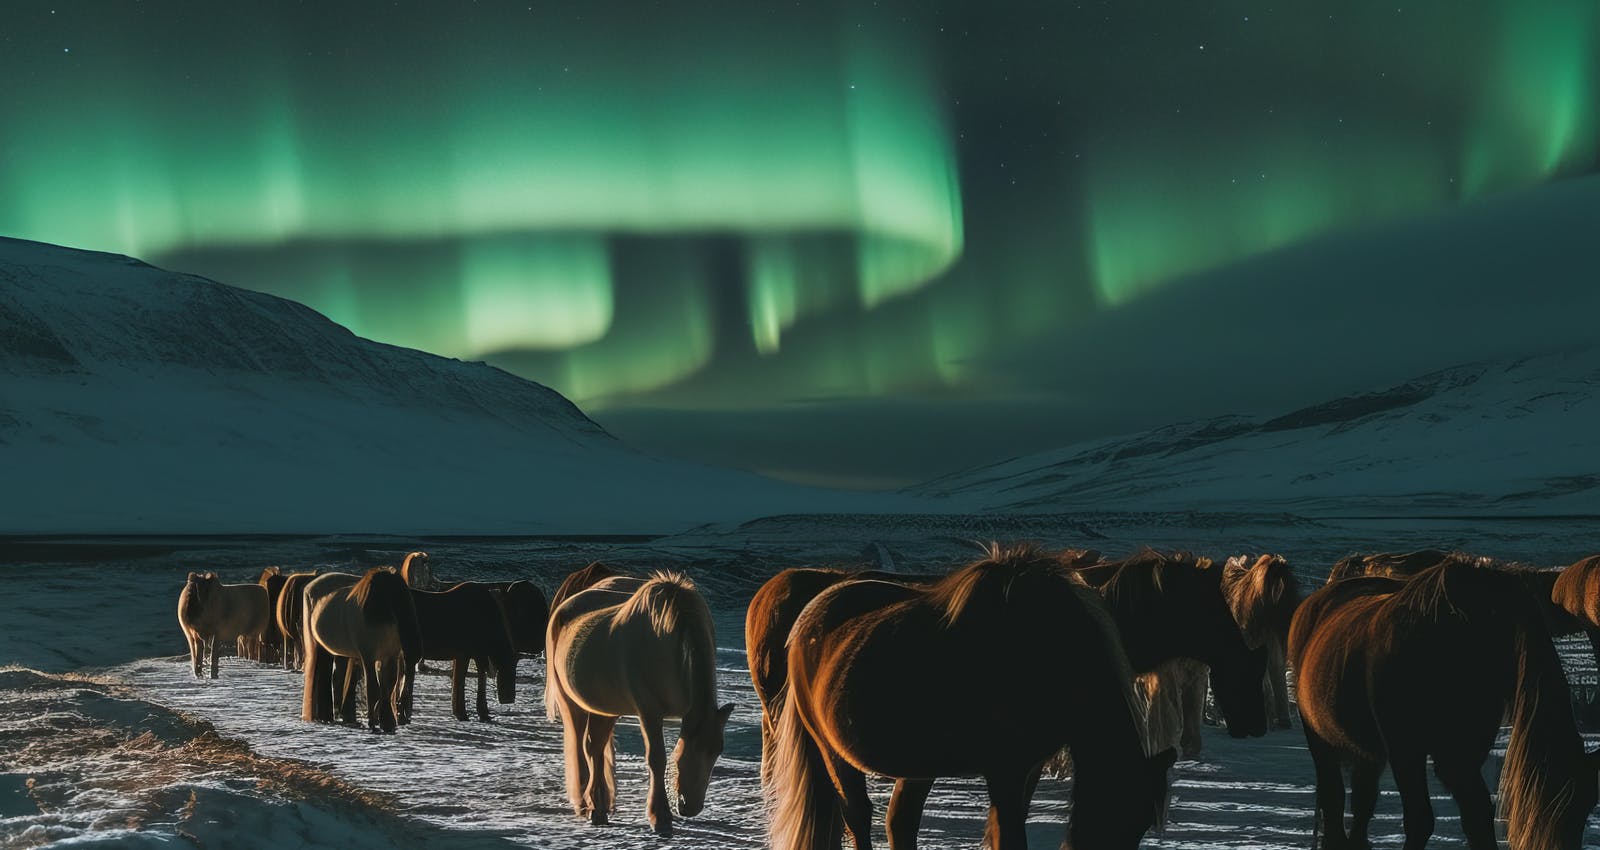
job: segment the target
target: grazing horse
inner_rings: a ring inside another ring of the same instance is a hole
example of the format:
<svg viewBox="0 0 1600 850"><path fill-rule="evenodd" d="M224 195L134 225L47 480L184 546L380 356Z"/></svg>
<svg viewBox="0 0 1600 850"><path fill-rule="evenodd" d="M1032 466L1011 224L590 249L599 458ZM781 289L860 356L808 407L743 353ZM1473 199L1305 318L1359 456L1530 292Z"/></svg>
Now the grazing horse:
<svg viewBox="0 0 1600 850"><path fill-rule="evenodd" d="M303 592L305 585L317 576L315 572L303 572L286 575L273 614L273 619L282 638L284 669L300 669L300 647L301 625L304 599Z"/></svg>
<svg viewBox="0 0 1600 850"><path fill-rule="evenodd" d="M222 584L215 572L195 573L190 571L178 602L178 619L188 644L193 675L201 679L203 658L208 652L210 657L210 679L218 677L218 644L232 641L244 645L251 641L257 641L268 624L266 589L258 584Z"/></svg>
<svg viewBox="0 0 1600 850"><path fill-rule="evenodd" d="M791 627L806 605L824 590L846 580L878 580L916 586L937 582L943 576L870 570L852 571L830 568L792 568L781 571L758 589L747 610L745 633L748 665L762 712L761 725L763 746L762 773L764 785L770 763L769 748L787 678L787 641ZM1099 552L1092 550L1065 550L1057 556L1070 566L1093 564L1099 560Z"/></svg>
<svg viewBox="0 0 1600 850"><path fill-rule="evenodd" d="M255 660L268 663L277 663L281 658L284 647L282 635L273 622L277 604L284 586L286 578L278 566L269 566L264 569L257 582L267 589L269 620L268 627L264 629L257 647Z"/></svg>
<svg viewBox="0 0 1600 850"><path fill-rule="evenodd" d="M451 703L453 716L461 722L468 719L465 703L465 687L468 661L475 663L477 668L477 713L480 721L490 721L486 690L486 675L492 673L496 678L498 699L501 704L513 703L515 696L515 679L518 654L500 598L503 592L482 584L463 582L443 592L410 590L424 650L420 656L408 655L398 720L406 723L412 715L415 664L422 659L453 661Z"/></svg>
<svg viewBox="0 0 1600 850"><path fill-rule="evenodd" d="M842 829L848 829L857 849L870 848L872 808L864 780L868 773L929 784L939 776L978 776L986 781L990 797L990 832L1000 850L1024 847L1029 787L1044 761L1064 746L1072 748L1076 768L1071 843L1080 848L1133 848L1156 819L1171 753L1146 758L1140 708L1132 687L1133 672L1104 601L1056 558L1029 547L990 546L987 556L926 587L869 580L839 582L816 596L795 621L788 642L788 682L775 731L768 794L771 846L779 850L838 848ZM892 847L914 847L922 798L910 806L891 800L887 820ZM951 689L951 671L959 672L959 687Z"/></svg>
<svg viewBox="0 0 1600 850"><path fill-rule="evenodd" d="M1267 651L1267 678L1264 697L1269 701L1271 715L1277 727L1283 729L1292 727L1287 684L1287 642L1293 616L1302 599L1298 582L1287 560L1282 555L1264 554L1258 557L1243 555L1231 558L1224 564L1223 589L1231 611L1245 638L1246 644L1252 648L1265 646Z"/></svg>
<svg viewBox="0 0 1600 850"><path fill-rule="evenodd" d="M1432 833L1434 822L1426 775L1427 759L1460 808L1462 829L1472 850L1496 849L1494 810L1481 772L1509 707L1510 739L1499 780L1499 798L1511 850L1577 850L1586 819L1596 803L1600 754L1586 754L1572 714L1567 682L1538 600L1517 576L1447 560L1403 582L1385 577L1357 577L1330 583L1307 598L1293 620L1289 649L1297 673L1298 703L1316 774L1318 820L1328 848L1369 847L1368 830L1378 796L1378 781L1386 761L1401 795L1406 849L1420 850ZM1348 836L1344 827L1343 765L1351 765L1353 821Z"/></svg>
<svg viewBox="0 0 1600 850"><path fill-rule="evenodd" d="M408 586L414 589L432 591L441 589L441 584L434 576L431 569L431 561L427 552L415 551L407 554L402 561L402 565L399 571Z"/></svg>
<svg viewBox="0 0 1600 850"><path fill-rule="evenodd" d="M546 706L552 720L558 713L564 724L565 769L569 799L577 814L598 825L606 823L615 799L613 732L620 715L638 716L650 774L647 814L655 833L670 836L673 814L668 792L662 720L673 717L682 718L680 737L674 752L671 795L681 815L692 817L702 809L712 769L723 748L724 728L734 704L716 705L715 640L710 612L694 585L682 574L659 572L649 579L613 576L565 598L551 614L546 643Z"/></svg>
<svg viewBox="0 0 1600 850"><path fill-rule="evenodd" d="M332 572L318 577L305 586L302 630L304 687L301 719L308 721L329 721L333 720L332 692L343 672L340 712L344 722L354 723L354 683L358 673L364 677L369 730L392 733L396 728L395 696L404 660L423 657L424 648L412 596L402 577L391 567L374 567L361 576Z"/></svg>
<svg viewBox="0 0 1600 850"><path fill-rule="evenodd" d="M1425 569L1447 562L1505 572L1514 576L1541 602L1540 607L1552 636L1560 637L1583 632L1589 641L1597 671L1600 671L1600 622L1588 612L1600 602L1600 583L1592 578L1600 564L1595 558L1584 559L1565 569L1540 569L1468 553L1426 549L1408 553L1384 553L1350 556L1336 563L1330 573L1329 582L1345 577L1362 575L1385 576L1403 580ZM1587 704L1585 722L1593 723L1600 719L1600 692Z"/></svg>

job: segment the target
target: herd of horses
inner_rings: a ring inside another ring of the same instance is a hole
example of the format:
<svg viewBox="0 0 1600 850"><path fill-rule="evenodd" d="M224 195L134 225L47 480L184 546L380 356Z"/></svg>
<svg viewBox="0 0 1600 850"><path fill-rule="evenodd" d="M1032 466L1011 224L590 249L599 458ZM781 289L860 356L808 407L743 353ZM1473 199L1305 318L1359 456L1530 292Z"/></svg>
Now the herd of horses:
<svg viewBox="0 0 1600 850"><path fill-rule="evenodd" d="M980 558L943 575L795 567L762 584L746 610L744 646L761 713L761 773L771 846L783 850L870 848L874 815L866 777L893 779L885 826L891 848L913 850L932 782L943 777L981 777L990 797L984 845L1002 850L1025 847L1029 803L1042 776L1072 775L1072 813L1065 847L1133 848L1166 817L1168 770L1178 757L1196 758L1208 693L1231 737L1248 738L1290 726L1290 680L1314 770L1319 847L1367 849L1381 773L1389 768L1400 793L1405 848L1423 848L1434 829L1426 763L1455 799L1469 848L1497 848L1495 807L1482 770L1504 724L1511 730L1499 781L1499 810L1511 850L1577 850L1600 791L1600 752L1586 752L1554 637L1584 632L1600 656L1600 555L1557 569L1538 569L1442 550L1352 556L1335 564L1325 585L1305 597L1285 558L1268 553L1225 560L1146 550L1116 561L1091 551L990 544ZM614 729L620 717L639 719L648 771L647 818L658 835L702 809L733 704L717 705L714 629L710 609L692 582L677 572L632 577L596 561L566 577L549 601L532 581L439 584L422 552L394 567L318 575L267 569L256 584L222 584L214 573L190 574L178 602L194 675L217 677L217 648L231 641L241 656L302 669L302 719L357 724L356 693L364 690L368 728L389 733L411 719L413 683L421 661L452 662L452 715L463 721L469 662L478 674L477 714L488 721L486 679L493 675L501 703L514 701L517 658L544 653L546 714L563 725L566 793L577 816L604 825L615 807ZM670 759L662 732L668 718L682 722ZM1345 769L1350 773L1350 821L1345 820Z"/></svg>

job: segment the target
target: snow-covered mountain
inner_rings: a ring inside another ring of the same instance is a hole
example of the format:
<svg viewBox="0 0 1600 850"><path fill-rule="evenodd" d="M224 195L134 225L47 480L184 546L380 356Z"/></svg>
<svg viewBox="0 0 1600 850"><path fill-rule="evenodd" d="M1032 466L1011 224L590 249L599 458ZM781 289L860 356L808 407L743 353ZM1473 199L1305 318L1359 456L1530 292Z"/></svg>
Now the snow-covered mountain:
<svg viewBox="0 0 1600 850"><path fill-rule="evenodd" d="M0 532L147 533L258 532L548 533L661 532L710 521L730 521L787 511L892 509L896 498L803 489L743 473L648 457L618 442L557 392L485 365L457 361L362 339L301 304L150 266L128 258L9 239L0 242Z"/></svg>
<svg viewBox="0 0 1600 850"><path fill-rule="evenodd" d="M1234 416L1187 422L1128 436L1092 441L957 473L908 489L908 494L945 499L973 510L1035 513L1090 510L1209 510L1278 511L1314 516L1528 515L1600 515L1600 345L1596 346L1514 360L1462 366L1432 373L1382 391L1352 395L1268 419Z"/></svg>

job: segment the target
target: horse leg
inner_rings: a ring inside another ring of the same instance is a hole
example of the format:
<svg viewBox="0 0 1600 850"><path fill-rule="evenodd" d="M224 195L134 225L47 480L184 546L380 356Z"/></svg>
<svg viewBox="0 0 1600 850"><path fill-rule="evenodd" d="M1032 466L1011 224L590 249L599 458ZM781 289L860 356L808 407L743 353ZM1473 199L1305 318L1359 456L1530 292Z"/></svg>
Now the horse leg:
<svg viewBox="0 0 1600 850"><path fill-rule="evenodd" d="M467 659L463 657L458 657L452 660L451 677L451 706L453 716L459 721L467 721L468 717L465 706L465 682L467 674Z"/></svg>
<svg viewBox="0 0 1600 850"><path fill-rule="evenodd" d="M849 831L856 850L871 850L872 804L866 788L865 775L835 753L825 753L827 768L840 799L845 828Z"/></svg>
<svg viewBox="0 0 1600 850"><path fill-rule="evenodd" d="M1179 695L1180 701L1182 730L1180 736L1180 750L1183 758L1187 760L1197 759L1201 753L1202 747L1201 727L1203 723L1205 701L1209 677L1206 672L1190 677L1184 677L1182 688Z"/></svg>
<svg viewBox="0 0 1600 850"><path fill-rule="evenodd" d="M1460 759L1435 755L1435 773L1454 797L1460 812L1462 829L1471 850L1495 850L1497 845L1494 828L1494 811L1487 786L1481 773L1481 762L1473 765L1470 758Z"/></svg>
<svg viewBox="0 0 1600 850"><path fill-rule="evenodd" d="M356 726L359 722L356 709L356 692L360 670L359 666L353 664L350 658L339 655L333 655L330 682L338 697L338 716L341 723Z"/></svg>
<svg viewBox="0 0 1600 850"><path fill-rule="evenodd" d="M204 644L196 632L186 628L185 635L189 650L192 673L196 679L203 679L203 658Z"/></svg>
<svg viewBox="0 0 1600 850"><path fill-rule="evenodd" d="M588 765L584 753L584 740L587 730L589 715L553 683L547 681L547 688L556 688L556 693L560 701L560 716L564 729L563 737L566 784L569 800L578 817L589 817L590 811L586 802L585 793L589 782Z"/></svg>
<svg viewBox="0 0 1600 850"><path fill-rule="evenodd" d="M608 821L609 812L613 810L615 797L614 750L613 733L617 721L616 717L590 713L583 742L584 755L589 765L588 801L590 805L590 819L592 825L605 825Z"/></svg>
<svg viewBox="0 0 1600 850"><path fill-rule="evenodd" d="M1302 725L1314 766L1316 785L1316 819L1323 832L1322 848L1345 848L1348 842L1344 826L1344 785L1339 754L1308 725Z"/></svg>
<svg viewBox="0 0 1600 850"><path fill-rule="evenodd" d="M1390 766L1402 803L1405 840L1403 850L1423 850L1434 829L1434 816L1429 795L1426 773L1426 754L1421 752L1390 752Z"/></svg>
<svg viewBox="0 0 1600 850"><path fill-rule="evenodd" d="M395 688L398 677L399 657L377 663L375 672L373 662L367 662L368 679L367 684L368 690L378 695L374 698L369 695L369 727L373 710L378 712L379 724L383 732L393 734L398 726L394 706Z"/></svg>
<svg viewBox="0 0 1600 850"><path fill-rule="evenodd" d="M207 648L210 658L210 679L218 679L219 648L217 639L214 635L207 640Z"/></svg>
<svg viewBox="0 0 1600 850"><path fill-rule="evenodd" d="M1379 780L1382 770L1382 763L1360 761L1352 766L1351 779L1351 797L1352 821L1349 836L1350 845L1363 850L1371 847L1368 833L1370 823L1374 815L1379 794Z"/></svg>
<svg viewBox="0 0 1600 850"><path fill-rule="evenodd" d="M1023 772L996 775L992 774L985 777L991 804L989 815L989 832L995 835L993 850L1026 850L1027 844L1025 825L1027 814L1027 795L1028 775Z"/></svg>
<svg viewBox="0 0 1600 850"><path fill-rule="evenodd" d="M487 666L483 657L473 661L477 671L477 699L476 708L479 719L483 722L489 722L491 718L489 711L486 693L486 676Z"/></svg>
<svg viewBox="0 0 1600 850"><path fill-rule="evenodd" d="M922 780L901 779L896 781L888 806L886 818L887 837L891 850L916 850L918 832L925 803L933 786L933 780Z"/></svg>
<svg viewBox="0 0 1600 850"><path fill-rule="evenodd" d="M647 817L655 833L662 837L670 837L672 833L672 812L667 788L665 771L667 755L664 743L661 718L640 716L639 720L644 743L649 775L649 788L647 802Z"/></svg>

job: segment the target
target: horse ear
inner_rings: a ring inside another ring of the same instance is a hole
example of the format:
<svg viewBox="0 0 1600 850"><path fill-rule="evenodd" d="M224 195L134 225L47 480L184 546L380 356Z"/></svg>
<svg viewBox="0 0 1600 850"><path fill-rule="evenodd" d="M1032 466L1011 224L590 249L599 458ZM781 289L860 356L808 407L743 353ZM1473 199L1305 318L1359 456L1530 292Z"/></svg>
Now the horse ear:
<svg viewBox="0 0 1600 850"><path fill-rule="evenodd" d="M191 570L187 576L187 582L191 583L195 582L198 578L197 574Z"/></svg>
<svg viewBox="0 0 1600 850"><path fill-rule="evenodd" d="M717 712L719 723L725 724L735 707L735 703L727 703L720 707Z"/></svg>

